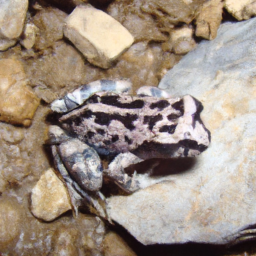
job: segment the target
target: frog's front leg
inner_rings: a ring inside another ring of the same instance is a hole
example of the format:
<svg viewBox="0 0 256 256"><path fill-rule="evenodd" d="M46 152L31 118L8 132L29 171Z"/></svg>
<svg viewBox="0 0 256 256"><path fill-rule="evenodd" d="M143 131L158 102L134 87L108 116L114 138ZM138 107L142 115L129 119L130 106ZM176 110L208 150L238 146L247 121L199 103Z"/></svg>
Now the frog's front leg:
<svg viewBox="0 0 256 256"><path fill-rule="evenodd" d="M84 200L95 209L97 214L105 218L106 216L104 206L101 205L106 203L105 202L99 190L102 185L102 170L100 158L95 150L77 139L71 138L58 126L50 126L49 130L50 140L53 155L56 168L59 172L64 180L69 193L72 205L76 214L79 206L82 206Z"/></svg>
<svg viewBox="0 0 256 256"><path fill-rule="evenodd" d="M143 161L142 159L138 157L133 154L128 152L129 153L122 153L116 156L114 160L109 164L108 169L104 170L104 176L106 176L114 181L120 188L129 193L135 192L137 190L141 188L139 182L136 178L136 172L134 173L132 177L128 176L124 171L125 168L133 164L136 164Z"/></svg>
<svg viewBox="0 0 256 256"><path fill-rule="evenodd" d="M52 102L51 107L52 110L59 113L65 113L80 106L81 105L92 95L97 92L104 91L108 91L118 93L126 93L130 92L131 88L131 82L130 82L126 80L98 80L81 86L77 89L70 93L69 93L62 98L56 100Z"/></svg>

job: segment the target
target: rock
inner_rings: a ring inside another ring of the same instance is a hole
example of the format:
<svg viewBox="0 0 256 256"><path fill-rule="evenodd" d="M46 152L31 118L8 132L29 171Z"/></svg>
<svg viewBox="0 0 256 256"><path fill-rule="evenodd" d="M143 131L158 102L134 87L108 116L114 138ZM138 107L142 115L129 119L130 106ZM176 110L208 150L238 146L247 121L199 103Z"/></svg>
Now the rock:
<svg viewBox="0 0 256 256"><path fill-rule="evenodd" d="M61 0L39 0L35 3L40 3L44 6L47 1L48 5L55 6L60 9L68 13L72 12L73 9L77 6L81 4L87 3L89 1L87 0L69 0L65 1Z"/></svg>
<svg viewBox="0 0 256 256"><path fill-rule="evenodd" d="M103 239L105 235L105 227L103 222L100 218L87 215L83 214L79 214L76 218L69 217L69 221L64 223L59 223L58 227L54 233L51 231L53 235L51 239L51 247L50 251L49 256L60 255L69 255L73 256L79 255L102 256L102 245ZM63 221L63 218L59 218L58 221L46 224L49 225L53 225L59 221Z"/></svg>
<svg viewBox="0 0 256 256"><path fill-rule="evenodd" d="M39 104L39 99L35 95L31 89L27 86L26 77L23 68L22 64L17 60L11 59L1 59L0 62L0 120L3 121L14 124L18 124L26 126L30 125L35 112Z"/></svg>
<svg viewBox="0 0 256 256"><path fill-rule="evenodd" d="M166 90L174 96L191 94L203 103L204 109L201 115L202 119L211 132L212 136L212 142L209 148L201 155L195 159L184 159L168 161L166 166L150 177L151 183L158 183L137 192L129 196L113 196L107 200L108 212L111 219L124 227L143 244L168 244L192 242L220 244L233 243L251 238L248 227L254 227L256 223L255 213L256 209L256 195L254 191L256 179L255 171L256 155L256 138L255 134L256 114L256 89L255 68L256 54L254 42L256 34L256 18L245 22L235 23L226 23L220 26L217 37L212 41L204 41L199 44L197 49L187 54L162 80L159 87Z"/></svg>
<svg viewBox="0 0 256 256"><path fill-rule="evenodd" d="M63 29L65 18L68 16L65 13L55 8L47 8L39 12L34 16L32 21L39 30L38 35L37 35L34 48L37 50L42 50L48 47L50 47L57 41L63 38Z"/></svg>
<svg viewBox="0 0 256 256"><path fill-rule="evenodd" d="M256 15L256 2L254 1L249 4L245 6L243 14L244 19L248 19L251 18L251 17Z"/></svg>
<svg viewBox="0 0 256 256"><path fill-rule="evenodd" d="M26 17L26 13L28 8L28 0L22 0L18 1L14 0L2 0L0 3L0 50L5 50L16 43L16 41L22 32L24 23Z"/></svg>
<svg viewBox="0 0 256 256"><path fill-rule="evenodd" d="M224 6L227 11L238 20L243 20L248 19L256 14L256 4L254 0L246 0L242 1L236 0L225 0L224 2Z"/></svg>
<svg viewBox="0 0 256 256"><path fill-rule="evenodd" d="M63 95L62 89L66 87L66 92L78 87L88 81L93 81L96 74L96 70L93 70L84 64L84 59L82 55L73 47L66 43L62 41L58 41L53 44L51 52L45 51L43 56L39 58L34 59L26 65L26 74L30 80L30 84L37 86L36 91L37 95L41 98L47 101L50 101L53 96L56 97ZM49 93L53 93L51 98L49 94L46 90L47 88L53 90Z"/></svg>
<svg viewBox="0 0 256 256"><path fill-rule="evenodd" d="M160 45L149 45L144 42L138 42L140 43L133 44L120 58L117 64L112 68L105 71L105 76L102 76L103 79L107 77L116 77L118 73L118 77L128 78L132 82L133 86L133 93L140 87L144 85L157 86L159 83L160 78L162 78L163 74L167 72L172 66L179 61L181 55L176 55L166 52L164 53Z"/></svg>
<svg viewBox="0 0 256 256"><path fill-rule="evenodd" d="M105 237L103 242L104 254L106 256L121 256L119 255L126 256L136 256L135 252L130 248L127 244L120 236L113 232L109 232Z"/></svg>
<svg viewBox="0 0 256 256"><path fill-rule="evenodd" d="M60 255L69 256L79 256L78 252L77 243L79 233L77 229L71 228L63 227L59 229L55 232L55 233L52 240L52 249L49 255L50 256Z"/></svg>
<svg viewBox="0 0 256 256"><path fill-rule="evenodd" d="M17 188L21 184L23 180L31 174L31 169L30 167L31 163L31 159L29 159L27 152L36 151L36 147L34 145L29 149L28 145L29 143L27 139L25 139L27 130L23 127L18 127L5 123L0 123L0 149L1 147L0 156L0 194L3 194L13 188ZM36 160L40 161L39 155ZM32 138L29 135L28 138Z"/></svg>
<svg viewBox="0 0 256 256"><path fill-rule="evenodd" d="M6 142L12 144L19 144L24 138L24 130L22 128L18 127L8 126L8 129L6 126L6 129L1 129L1 133L0 138L4 140Z"/></svg>
<svg viewBox="0 0 256 256"><path fill-rule="evenodd" d="M70 203L68 194L66 188L56 175L52 169L48 169L42 176L36 185L32 190L31 199L31 210L34 215L38 218L47 221L52 221L63 213L71 209L72 208Z"/></svg>
<svg viewBox="0 0 256 256"><path fill-rule="evenodd" d="M196 36L204 38L210 40L214 39L217 35L217 31L220 25L222 19L223 5L222 1L220 0L212 0L203 4L203 5L200 9L198 17L197 15L196 24Z"/></svg>
<svg viewBox="0 0 256 256"><path fill-rule="evenodd" d="M19 214L19 209L18 211L19 206L17 202L13 200L6 200L1 199L0 202L0 225L1 229L0 236L0 244L1 250L2 252L3 248L7 247L9 243L11 243L14 239L18 238L19 235L21 231L22 223L22 219L20 215Z"/></svg>
<svg viewBox="0 0 256 256"><path fill-rule="evenodd" d="M85 255L96 256L101 256L102 254L102 245L106 230L105 227L104 223L99 217L95 217L83 215L82 216L79 220L78 224L81 229L81 243L80 248L82 248Z"/></svg>
<svg viewBox="0 0 256 256"><path fill-rule="evenodd" d="M171 0L167 1L163 0L146 0L148 1L143 1L142 4L141 8L143 12L151 14L158 21L159 25L160 25L168 30L169 25L171 29L173 25L177 25L180 23L184 23L188 24L192 22L192 21L195 17L195 12L198 7L206 1L204 0L194 0L190 1L176 0Z"/></svg>
<svg viewBox="0 0 256 256"><path fill-rule="evenodd" d="M110 16L103 12L94 8L89 5L80 5L69 15L66 21L66 25L64 29L64 33L67 38L80 50L90 63L103 68L109 68L113 62L115 60L127 49L131 46L134 40L131 34L119 23Z"/></svg>
<svg viewBox="0 0 256 256"><path fill-rule="evenodd" d="M133 36L136 42L141 41L146 42L150 41L154 41L159 42L167 40L167 36L162 33L155 20L150 14L145 13L141 11L141 6L137 4L137 2L133 0L127 1L114 1L108 6L107 10L108 14L121 23ZM169 30L169 25L168 28Z"/></svg>
<svg viewBox="0 0 256 256"><path fill-rule="evenodd" d="M58 96L57 94L52 92L52 90L43 85L38 85L40 86L35 87L35 94L41 99L45 102L48 103L50 103L59 97Z"/></svg>
<svg viewBox="0 0 256 256"><path fill-rule="evenodd" d="M4 51L8 49L10 47L11 47L16 44L17 40L1 39L0 40L0 51Z"/></svg>
<svg viewBox="0 0 256 256"><path fill-rule="evenodd" d="M170 39L173 50L175 54L185 54L192 50L196 47L196 43L193 38L193 29L188 27L184 27L182 28L173 30L170 36Z"/></svg>
<svg viewBox="0 0 256 256"><path fill-rule="evenodd" d="M30 49L34 46L36 38L36 34L38 33L38 28L32 23L26 23L25 26L22 36L22 40L21 38L20 43L24 48L28 49Z"/></svg>

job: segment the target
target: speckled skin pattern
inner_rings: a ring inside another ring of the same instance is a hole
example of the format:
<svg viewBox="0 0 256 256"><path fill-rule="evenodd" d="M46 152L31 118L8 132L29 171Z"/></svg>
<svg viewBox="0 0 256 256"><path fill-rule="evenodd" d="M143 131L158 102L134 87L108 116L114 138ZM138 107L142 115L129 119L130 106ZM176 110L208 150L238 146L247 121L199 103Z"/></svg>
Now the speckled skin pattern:
<svg viewBox="0 0 256 256"><path fill-rule="evenodd" d="M95 94L87 100L85 105L80 108L62 116L59 120L61 124L62 128L76 135L80 140L85 142L92 146L98 152L105 155L131 152L143 159L156 158L166 158L188 156L194 156L199 154L206 149L209 143L209 133L202 123L199 116L203 105L189 95L182 98L169 98L164 99L150 96L132 96L124 94L116 94L108 92L100 92ZM192 113L188 112L193 109Z"/></svg>
<svg viewBox="0 0 256 256"><path fill-rule="evenodd" d="M56 168L63 178L69 191L72 204L76 212L84 198L96 210L96 214L107 218L101 202L103 196L99 191L102 185L103 174L110 178L120 187L127 192L133 192L143 187L136 178L136 172L132 177L127 175L123 170L131 164L138 163L146 159L157 158L190 157L198 155L206 149L210 142L210 133L205 127L200 118L200 113L203 109L202 104L191 96L187 95L183 97L171 98L168 93L155 87L143 87L138 90L138 96L132 96L128 94L132 85L127 81L121 81L99 80L83 86L68 94L61 99L56 100L50 105L53 111L60 113L59 126L51 126L49 130L50 142ZM103 170L100 159L98 154L116 156L107 169Z"/></svg>

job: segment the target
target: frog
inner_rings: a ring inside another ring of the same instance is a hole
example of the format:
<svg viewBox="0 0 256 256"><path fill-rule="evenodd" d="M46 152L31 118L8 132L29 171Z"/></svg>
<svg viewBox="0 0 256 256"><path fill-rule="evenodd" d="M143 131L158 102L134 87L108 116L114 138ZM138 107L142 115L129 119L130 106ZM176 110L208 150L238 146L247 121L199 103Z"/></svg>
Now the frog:
<svg viewBox="0 0 256 256"><path fill-rule="evenodd" d="M132 83L128 80L97 80L81 86L75 90L56 100L51 103L51 110L58 115L57 125L50 125L49 130L49 141L54 161L55 167L68 190L73 208L77 215L79 206L85 202L90 205L90 211L106 218L105 205L105 196L100 192L104 177L108 177L120 188L127 193L132 193L144 187L137 178L136 170L131 176L124 171L129 166L150 159L164 159L186 157L194 157L200 154L208 148L211 138L210 132L205 126L200 117L203 107L200 101L188 94L181 97L173 97L167 92L156 87L143 86L138 89L136 95L131 95ZM107 168L103 169L100 156L108 156L112 159Z"/></svg>

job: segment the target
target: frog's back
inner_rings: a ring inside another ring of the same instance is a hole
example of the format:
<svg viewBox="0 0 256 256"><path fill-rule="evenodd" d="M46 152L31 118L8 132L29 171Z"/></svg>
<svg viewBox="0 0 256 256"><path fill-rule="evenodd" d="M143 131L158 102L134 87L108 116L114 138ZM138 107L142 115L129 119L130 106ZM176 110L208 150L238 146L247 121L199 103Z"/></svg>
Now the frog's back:
<svg viewBox="0 0 256 256"><path fill-rule="evenodd" d="M200 104L195 100L197 105L196 113L192 113L190 119L184 111L186 101L182 98L170 98L166 99L147 96L143 97L123 94L117 94L106 92L99 92L90 97L83 106L64 115L60 119L63 128L76 136L81 140L92 146L101 154L116 154L126 152L132 152L145 159L155 157L167 158L171 157L188 156L197 155L207 147L209 143L209 132L206 130L201 122L199 115L202 109ZM199 136L201 141L196 138L192 138L194 129L196 129L196 136ZM192 151L188 149L192 147Z"/></svg>

